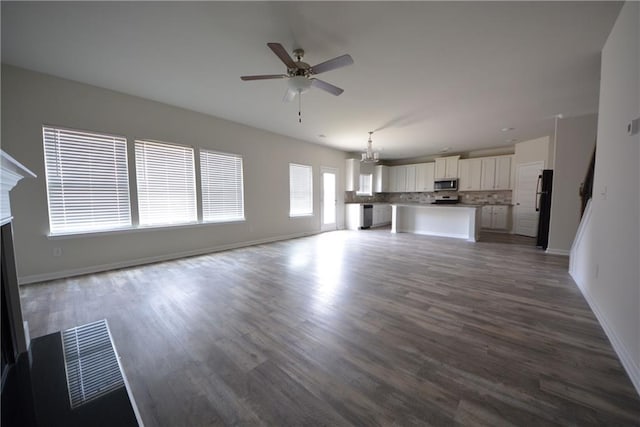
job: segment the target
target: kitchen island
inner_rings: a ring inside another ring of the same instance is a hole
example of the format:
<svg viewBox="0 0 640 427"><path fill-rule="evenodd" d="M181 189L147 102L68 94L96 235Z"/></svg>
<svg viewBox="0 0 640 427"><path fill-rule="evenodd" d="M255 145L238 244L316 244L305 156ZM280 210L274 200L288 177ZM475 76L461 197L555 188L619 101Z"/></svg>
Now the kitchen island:
<svg viewBox="0 0 640 427"><path fill-rule="evenodd" d="M480 206L455 204L447 205L406 203L404 204L392 204L392 233L406 232L410 233L457 238L473 241L477 241L480 227L481 215Z"/></svg>

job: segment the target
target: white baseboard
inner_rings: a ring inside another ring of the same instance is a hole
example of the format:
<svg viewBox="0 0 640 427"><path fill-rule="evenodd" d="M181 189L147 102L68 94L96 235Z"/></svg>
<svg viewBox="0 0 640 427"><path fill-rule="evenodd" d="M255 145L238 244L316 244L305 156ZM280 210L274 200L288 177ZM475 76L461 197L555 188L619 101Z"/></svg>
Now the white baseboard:
<svg viewBox="0 0 640 427"><path fill-rule="evenodd" d="M234 249L250 246L297 238L308 236L320 233L320 231L313 231L284 235L249 241L240 242L200 249L150 257L141 258L113 263L96 265L75 269L65 270L48 273L24 276L19 277L18 281L20 285L35 283L106 271L177 259Z"/></svg>
<svg viewBox="0 0 640 427"><path fill-rule="evenodd" d="M640 396L640 368L633 359L630 353L609 322L604 314L600 309L588 290L581 285L576 279L572 271L570 273L584 297L603 329L610 341L614 350L618 356L621 362L637 392Z"/></svg>
<svg viewBox="0 0 640 427"><path fill-rule="evenodd" d="M568 256L570 255L570 251L569 250L561 249L547 248L545 252L545 253L553 255L557 255Z"/></svg>

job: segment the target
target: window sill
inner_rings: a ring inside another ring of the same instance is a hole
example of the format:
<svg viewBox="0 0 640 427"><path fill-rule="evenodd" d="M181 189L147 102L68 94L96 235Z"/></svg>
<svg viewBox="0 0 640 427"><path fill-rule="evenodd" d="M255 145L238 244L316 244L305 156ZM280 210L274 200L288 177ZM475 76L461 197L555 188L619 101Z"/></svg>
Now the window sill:
<svg viewBox="0 0 640 427"><path fill-rule="evenodd" d="M312 217L315 215L312 213L310 214L294 214L296 215L289 214L289 217L292 218L305 218Z"/></svg>
<svg viewBox="0 0 640 427"><path fill-rule="evenodd" d="M70 233L48 234L47 237L50 240L60 240L76 238L94 237L133 233L149 231L157 231L181 229L197 228L216 225L237 224L247 222L244 218L243 220L221 221L215 221L191 223L168 225L170 224L160 225L143 226L124 228L114 229L99 231L93 231L74 233Z"/></svg>

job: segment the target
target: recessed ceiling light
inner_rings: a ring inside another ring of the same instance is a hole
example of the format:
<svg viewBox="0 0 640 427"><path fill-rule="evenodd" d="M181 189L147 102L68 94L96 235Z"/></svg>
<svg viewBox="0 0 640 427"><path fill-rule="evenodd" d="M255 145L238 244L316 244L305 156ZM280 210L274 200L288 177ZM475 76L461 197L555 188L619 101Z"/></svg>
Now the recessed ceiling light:
<svg viewBox="0 0 640 427"><path fill-rule="evenodd" d="M440 152L443 153L447 152L452 148L450 147L445 147L441 149Z"/></svg>
<svg viewBox="0 0 640 427"><path fill-rule="evenodd" d="M516 128L510 127L505 127L501 129L502 132L506 132L514 130Z"/></svg>

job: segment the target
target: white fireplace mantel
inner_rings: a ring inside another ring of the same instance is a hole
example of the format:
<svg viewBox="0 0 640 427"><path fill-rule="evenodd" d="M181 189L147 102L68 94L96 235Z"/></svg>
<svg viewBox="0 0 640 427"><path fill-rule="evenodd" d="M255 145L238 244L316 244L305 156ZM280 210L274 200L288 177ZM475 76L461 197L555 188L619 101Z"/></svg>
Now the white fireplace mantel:
<svg viewBox="0 0 640 427"><path fill-rule="evenodd" d="M23 177L29 177L34 178L37 176L5 152L0 150L1 167L0 182L0 225L3 225L11 220L12 218L9 193Z"/></svg>

